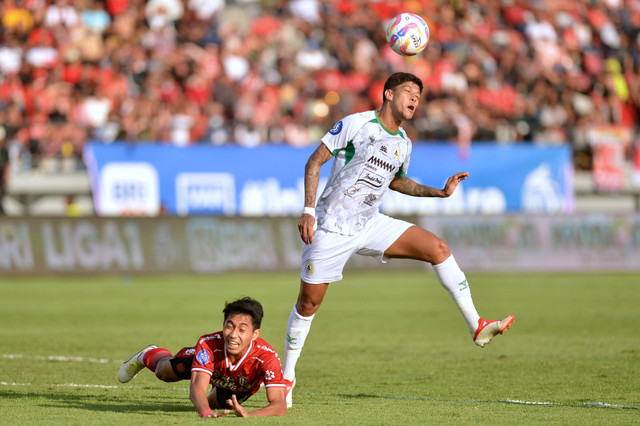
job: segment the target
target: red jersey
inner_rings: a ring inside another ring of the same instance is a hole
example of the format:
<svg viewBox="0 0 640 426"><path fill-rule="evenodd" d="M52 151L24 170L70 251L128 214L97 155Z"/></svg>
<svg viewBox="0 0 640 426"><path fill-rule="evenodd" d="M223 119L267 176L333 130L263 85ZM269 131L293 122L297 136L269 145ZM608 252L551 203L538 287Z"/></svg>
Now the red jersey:
<svg viewBox="0 0 640 426"><path fill-rule="evenodd" d="M200 337L196 346L191 371L201 371L211 376L211 384L216 387L227 389L235 393L248 393L252 395L259 390L260 384L264 382L265 387L285 387L280 358L277 353L265 340L258 338L250 343L249 347L240 360L234 365L228 359L222 331Z"/></svg>

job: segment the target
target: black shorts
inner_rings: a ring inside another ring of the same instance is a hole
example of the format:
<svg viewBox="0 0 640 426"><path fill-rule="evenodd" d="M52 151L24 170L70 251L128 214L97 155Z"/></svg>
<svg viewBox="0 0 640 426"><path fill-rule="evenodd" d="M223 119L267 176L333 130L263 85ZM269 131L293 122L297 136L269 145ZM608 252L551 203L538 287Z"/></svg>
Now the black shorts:
<svg viewBox="0 0 640 426"><path fill-rule="evenodd" d="M219 407L224 408L232 408L227 402L227 400L230 400L232 395L235 394L237 399L238 403L241 404L247 400L252 394L250 393L235 393L230 390L218 387L215 388L216 394L216 400Z"/></svg>
<svg viewBox="0 0 640 426"><path fill-rule="evenodd" d="M191 348L182 348L170 361L174 372L181 380L190 380L191 376L191 368L194 356L185 354L192 352ZM216 400L219 407L224 408L231 408L227 402L234 393L230 390L218 387L216 387ZM247 400L252 394L250 393L235 393L237 399L240 404Z"/></svg>
<svg viewBox="0 0 640 426"><path fill-rule="evenodd" d="M194 356L190 356L182 357L177 355L170 360L174 373L181 379L184 380L190 380L191 376L191 368Z"/></svg>

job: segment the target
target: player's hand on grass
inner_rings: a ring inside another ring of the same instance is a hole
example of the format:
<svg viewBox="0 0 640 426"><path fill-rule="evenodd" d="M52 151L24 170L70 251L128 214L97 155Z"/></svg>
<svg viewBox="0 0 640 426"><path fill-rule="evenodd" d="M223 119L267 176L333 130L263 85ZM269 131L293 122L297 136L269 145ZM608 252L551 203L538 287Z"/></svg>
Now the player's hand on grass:
<svg viewBox="0 0 640 426"><path fill-rule="evenodd" d="M238 403L237 398L235 394L232 394L231 399L227 400L227 402L232 408L236 415L236 416L241 417L249 417L249 415L247 411ZM224 410L228 412L230 411L228 410Z"/></svg>
<svg viewBox="0 0 640 426"><path fill-rule="evenodd" d="M445 197L448 197L452 195L461 181L466 179L470 174L467 172L460 172L450 177L447 181L443 190Z"/></svg>
<svg viewBox="0 0 640 426"><path fill-rule="evenodd" d="M312 215L308 214L303 214L299 220L298 227L302 241L306 244L313 244L313 236L315 231L315 227L316 219Z"/></svg>
<svg viewBox="0 0 640 426"><path fill-rule="evenodd" d="M217 412L212 411L206 414L201 416L203 418L216 418L223 417L230 413L232 411L228 409L225 410Z"/></svg>

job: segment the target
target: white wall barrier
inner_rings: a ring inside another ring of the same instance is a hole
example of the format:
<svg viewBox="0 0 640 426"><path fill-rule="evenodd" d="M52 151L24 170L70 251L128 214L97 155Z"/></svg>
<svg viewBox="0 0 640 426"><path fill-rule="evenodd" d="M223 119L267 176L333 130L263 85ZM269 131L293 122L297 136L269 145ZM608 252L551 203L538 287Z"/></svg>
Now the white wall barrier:
<svg viewBox="0 0 640 426"><path fill-rule="evenodd" d="M297 230L297 218L248 218L204 216L196 217L118 218L0 218L0 275L17 274L84 273L155 273L180 272L213 273L237 270L298 270L302 245ZM447 241L458 262L465 271L537 271L640 270L640 215L545 215L489 215L485 216L428 216L403 218L428 229ZM349 268L421 267L420 262L394 261L386 266L369 258L354 256Z"/></svg>

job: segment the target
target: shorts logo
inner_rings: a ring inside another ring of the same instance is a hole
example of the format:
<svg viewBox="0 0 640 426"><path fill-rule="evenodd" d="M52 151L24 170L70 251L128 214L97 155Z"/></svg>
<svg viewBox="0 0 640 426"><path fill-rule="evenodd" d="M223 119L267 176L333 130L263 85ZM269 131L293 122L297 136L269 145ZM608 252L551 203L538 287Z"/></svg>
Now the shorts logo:
<svg viewBox="0 0 640 426"><path fill-rule="evenodd" d="M311 275L313 273L313 269L314 269L312 261L308 260L310 261L306 261L304 266L304 270L307 275Z"/></svg>
<svg viewBox="0 0 640 426"><path fill-rule="evenodd" d="M343 125L342 121L338 121L334 126L329 132L330 134L335 135L339 134L341 132Z"/></svg>
<svg viewBox="0 0 640 426"><path fill-rule="evenodd" d="M209 361L209 356L205 349L200 350L196 356L197 361L201 364L204 365L206 365Z"/></svg>

